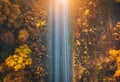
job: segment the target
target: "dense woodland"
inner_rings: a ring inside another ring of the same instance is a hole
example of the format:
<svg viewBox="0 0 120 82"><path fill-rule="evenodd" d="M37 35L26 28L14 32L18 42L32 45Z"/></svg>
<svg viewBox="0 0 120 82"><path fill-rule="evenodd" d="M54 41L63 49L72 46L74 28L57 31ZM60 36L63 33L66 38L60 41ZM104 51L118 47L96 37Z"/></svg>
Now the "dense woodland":
<svg viewBox="0 0 120 82"><path fill-rule="evenodd" d="M70 19L72 20L71 24L73 29L71 36L73 40L72 53L73 69L73 82L119 82L120 80L120 0L71 0L70 7L69 6L71 12L70 15L72 15ZM0 82L48 82L48 66L47 62L49 53L47 53L47 41L49 41L46 36L48 27L47 24L48 8L49 0L0 0Z"/></svg>
<svg viewBox="0 0 120 82"><path fill-rule="evenodd" d="M47 0L0 0L0 82L43 82L47 81L44 79L47 78L47 67L46 61L42 61L45 60L46 60L47 55L46 52L46 26L47 8Z"/></svg>
<svg viewBox="0 0 120 82"><path fill-rule="evenodd" d="M120 68L120 61L119 63L120 57L120 32L120 1L118 0L86 0L84 1L79 0L75 1L77 2L73 1L73 12L74 10L73 19L73 30L74 28L73 35L74 40L73 43L74 43L72 57L73 55L73 82L119 82L120 78L120 71L119 66Z"/></svg>

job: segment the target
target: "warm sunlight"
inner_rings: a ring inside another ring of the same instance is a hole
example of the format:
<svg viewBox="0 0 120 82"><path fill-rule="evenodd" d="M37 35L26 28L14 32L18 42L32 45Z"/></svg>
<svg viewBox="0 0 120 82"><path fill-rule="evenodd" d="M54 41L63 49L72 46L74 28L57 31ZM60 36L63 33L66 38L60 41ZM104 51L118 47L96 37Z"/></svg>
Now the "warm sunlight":
<svg viewBox="0 0 120 82"><path fill-rule="evenodd" d="M63 4L67 4L68 0L56 0L60 3Z"/></svg>

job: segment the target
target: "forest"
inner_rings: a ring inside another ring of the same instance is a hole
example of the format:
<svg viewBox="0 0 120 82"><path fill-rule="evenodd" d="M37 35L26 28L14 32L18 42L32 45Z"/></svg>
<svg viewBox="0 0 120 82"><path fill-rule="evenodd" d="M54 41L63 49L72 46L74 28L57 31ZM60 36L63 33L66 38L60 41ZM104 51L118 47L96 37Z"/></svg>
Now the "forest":
<svg viewBox="0 0 120 82"><path fill-rule="evenodd" d="M70 19L71 19L72 31L71 37L73 41L72 48L72 76L72 82L119 82L120 80L120 0L69 0L71 1L69 9L71 11L70 15L72 15ZM47 53L47 42L49 41L47 38L47 30L50 26L47 26L47 20L49 12L48 13L49 4L49 0L0 0L0 82L49 82L50 75L49 74L50 69L48 69L48 62L49 58L48 57L49 53Z"/></svg>

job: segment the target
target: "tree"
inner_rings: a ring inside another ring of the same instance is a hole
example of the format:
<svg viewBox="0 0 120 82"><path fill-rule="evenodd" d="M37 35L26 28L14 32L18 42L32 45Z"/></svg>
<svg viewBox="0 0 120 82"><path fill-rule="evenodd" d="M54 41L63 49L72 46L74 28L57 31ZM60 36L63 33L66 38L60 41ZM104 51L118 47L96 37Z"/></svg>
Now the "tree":
<svg viewBox="0 0 120 82"><path fill-rule="evenodd" d="M2 28L3 27L4 29L5 25L7 27L17 27L15 28L20 27L18 21L18 19L21 13L19 7L19 5L12 4L9 0L0 0L0 27Z"/></svg>

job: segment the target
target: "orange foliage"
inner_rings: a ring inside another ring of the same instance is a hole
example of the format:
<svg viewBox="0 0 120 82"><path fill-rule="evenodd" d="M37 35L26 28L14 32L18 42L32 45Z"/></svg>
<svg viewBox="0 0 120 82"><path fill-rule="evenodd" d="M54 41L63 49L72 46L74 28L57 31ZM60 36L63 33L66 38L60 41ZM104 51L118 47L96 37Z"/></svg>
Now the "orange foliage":
<svg viewBox="0 0 120 82"><path fill-rule="evenodd" d="M29 36L29 34L25 29L21 29L19 32L18 36L18 40L21 42L26 42Z"/></svg>

